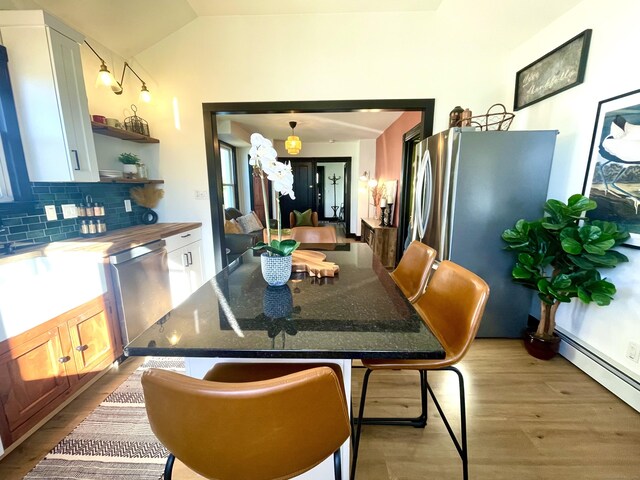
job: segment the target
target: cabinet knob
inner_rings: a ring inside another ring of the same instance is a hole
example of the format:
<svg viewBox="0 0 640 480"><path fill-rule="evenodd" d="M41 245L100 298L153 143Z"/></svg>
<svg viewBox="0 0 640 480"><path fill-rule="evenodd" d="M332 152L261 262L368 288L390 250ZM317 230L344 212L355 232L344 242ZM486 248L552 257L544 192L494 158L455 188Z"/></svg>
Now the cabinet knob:
<svg viewBox="0 0 640 480"><path fill-rule="evenodd" d="M69 356L63 356L58 359L59 363L66 363L71 360L71 357Z"/></svg>
<svg viewBox="0 0 640 480"><path fill-rule="evenodd" d="M88 349L89 347L89 346L85 344L86 345L80 345L75 348L78 352L82 352Z"/></svg>

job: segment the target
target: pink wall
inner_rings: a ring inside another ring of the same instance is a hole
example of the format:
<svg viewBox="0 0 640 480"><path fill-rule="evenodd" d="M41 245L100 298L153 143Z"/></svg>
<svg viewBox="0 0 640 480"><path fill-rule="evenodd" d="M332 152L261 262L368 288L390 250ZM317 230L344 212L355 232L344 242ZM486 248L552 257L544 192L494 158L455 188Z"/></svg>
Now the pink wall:
<svg viewBox="0 0 640 480"><path fill-rule="evenodd" d="M421 112L405 112L376 139L376 157L375 178L382 181L395 180L400 180L402 161L403 135L421 121ZM398 225L398 210L396 207L394 217L394 226ZM395 202L397 204L400 192L397 192Z"/></svg>

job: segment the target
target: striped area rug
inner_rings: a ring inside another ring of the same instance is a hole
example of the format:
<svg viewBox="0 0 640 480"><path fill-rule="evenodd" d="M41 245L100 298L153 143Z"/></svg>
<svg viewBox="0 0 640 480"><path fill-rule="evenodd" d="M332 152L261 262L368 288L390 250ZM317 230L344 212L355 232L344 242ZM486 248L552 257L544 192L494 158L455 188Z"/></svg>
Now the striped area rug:
<svg viewBox="0 0 640 480"><path fill-rule="evenodd" d="M180 358L168 358L150 357L112 393L72 432L59 443L25 478L29 479L136 480L157 480L161 478L168 452L153 435L148 424L140 379L143 371L149 368L161 368L184 372L184 360Z"/></svg>

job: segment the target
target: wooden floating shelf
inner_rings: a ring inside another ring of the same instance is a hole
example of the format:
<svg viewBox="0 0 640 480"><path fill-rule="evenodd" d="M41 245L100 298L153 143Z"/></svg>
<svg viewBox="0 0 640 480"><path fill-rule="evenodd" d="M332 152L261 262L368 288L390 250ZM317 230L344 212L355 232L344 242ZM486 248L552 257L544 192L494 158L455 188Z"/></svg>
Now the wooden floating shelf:
<svg viewBox="0 0 640 480"><path fill-rule="evenodd" d="M117 177L100 177L100 183L119 183L142 184L164 184L164 180L144 179L131 178Z"/></svg>
<svg viewBox="0 0 640 480"><path fill-rule="evenodd" d="M110 126L92 121L91 124L93 132L99 134L138 143L159 143L158 139L144 135L119 128L111 127Z"/></svg>

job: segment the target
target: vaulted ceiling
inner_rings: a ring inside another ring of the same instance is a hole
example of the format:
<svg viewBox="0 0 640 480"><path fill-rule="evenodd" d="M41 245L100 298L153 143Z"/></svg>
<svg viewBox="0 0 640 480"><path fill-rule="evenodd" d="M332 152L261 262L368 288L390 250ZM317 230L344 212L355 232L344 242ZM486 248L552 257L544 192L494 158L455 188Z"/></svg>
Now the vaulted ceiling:
<svg viewBox="0 0 640 480"><path fill-rule="evenodd" d="M342 13L392 12L434 12L446 7L477 19L479 25L487 22L490 17L492 24L500 24L500 37L495 40L516 45L577 4L582 0L535 0L535 8L528 2L516 0L297 0L0 0L0 9L43 9L58 17L77 30L102 44L126 60L150 47L198 17L238 15L296 15Z"/></svg>

